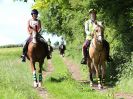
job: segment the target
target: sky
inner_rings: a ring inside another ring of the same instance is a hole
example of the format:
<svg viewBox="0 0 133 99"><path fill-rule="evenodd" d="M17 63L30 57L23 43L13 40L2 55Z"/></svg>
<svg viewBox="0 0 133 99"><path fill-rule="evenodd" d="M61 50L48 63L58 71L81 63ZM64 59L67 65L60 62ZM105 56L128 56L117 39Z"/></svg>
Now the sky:
<svg viewBox="0 0 133 99"><path fill-rule="evenodd" d="M20 1L14 2L12 1L14 0L0 0L0 16L1 14L0 19L0 45L17 44L21 44L25 42L25 41L28 37L29 36L27 30L27 22L31 17L31 7L34 2L32 0L28 0L28 2L27 3L23 2L18 2ZM44 35L43 33L43 37L47 40L49 38L50 38L52 43L57 42L55 41L60 41L60 37L54 36L53 38L51 35L47 35L46 32Z"/></svg>

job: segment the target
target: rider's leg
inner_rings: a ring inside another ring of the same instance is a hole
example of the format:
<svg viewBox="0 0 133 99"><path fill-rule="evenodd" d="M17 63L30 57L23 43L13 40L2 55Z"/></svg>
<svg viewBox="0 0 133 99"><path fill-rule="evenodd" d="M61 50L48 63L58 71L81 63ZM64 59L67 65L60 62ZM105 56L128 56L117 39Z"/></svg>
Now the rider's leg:
<svg viewBox="0 0 133 99"><path fill-rule="evenodd" d="M90 41L88 40L87 39L83 45L82 52L83 52L83 56L84 56L81 61L81 64L86 64L87 62L87 54L88 56L87 52L88 54L87 49L90 44Z"/></svg>
<svg viewBox="0 0 133 99"><path fill-rule="evenodd" d="M107 61L110 62L111 60L109 53L110 53L110 48L109 44L105 39L104 41L104 46L106 49L106 53Z"/></svg>
<svg viewBox="0 0 133 99"><path fill-rule="evenodd" d="M50 50L48 49L48 45L46 41L46 49L48 53L47 54L47 59L51 59L50 54Z"/></svg>
<svg viewBox="0 0 133 99"><path fill-rule="evenodd" d="M25 62L26 60L26 56L28 48L28 45L30 41L31 37L29 37L26 41L24 45L23 46L23 55L21 56L22 58L22 62Z"/></svg>
<svg viewBox="0 0 133 99"><path fill-rule="evenodd" d="M45 39L39 34L40 41L44 43L44 45L46 48L46 52L48 52L47 55L47 59L51 59L50 54L50 52L48 48L48 45Z"/></svg>

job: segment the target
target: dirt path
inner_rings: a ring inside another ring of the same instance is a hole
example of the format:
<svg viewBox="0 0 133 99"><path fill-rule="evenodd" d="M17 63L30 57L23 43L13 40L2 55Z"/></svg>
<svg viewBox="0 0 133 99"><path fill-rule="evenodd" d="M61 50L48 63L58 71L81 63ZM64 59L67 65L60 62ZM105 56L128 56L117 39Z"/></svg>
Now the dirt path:
<svg viewBox="0 0 133 99"><path fill-rule="evenodd" d="M82 77L79 66L78 66L75 64L70 60L66 58L63 58L64 62L67 66L69 71L72 75L73 78L78 81L82 81L83 80Z"/></svg>
<svg viewBox="0 0 133 99"><path fill-rule="evenodd" d="M88 83L89 86L89 84L87 80L85 82L82 78L82 77L79 66L77 65L79 64L74 64L73 61L67 58L63 58L64 62L67 66L69 71L72 75L72 77L76 80L80 82ZM133 99L133 95L125 93L115 93L114 95L114 99ZM92 88L92 89L97 90L101 92L108 92L106 91L110 89L113 87L105 86L104 86L102 90L99 90L97 86L98 85L94 85Z"/></svg>
<svg viewBox="0 0 133 99"><path fill-rule="evenodd" d="M51 60L48 60L48 64L47 71L43 71L43 77L45 81L46 76L50 75L53 71L54 69L52 65L52 64ZM46 89L42 88L37 88L37 90L39 94L42 98L43 99L50 99L50 96Z"/></svg>
<svg viewBox="0 0 133 99"><path fill-rule="evenodd" d="M64 62L67 66L69 71L72 75L73 78L79 82L88 84L89 87L89 81L88 80L84 80L81 74L80 68L78 64L73 63L73 61L67 58L63 58ZM92 90L96 90L101 92L105 92L109 89L112 87L107 86L103 86L103 88L99 90L97 86L97 84L94 84L92 88Z"/></svg>
<svg viewBox="0 0 133 99"><path fill-rule="evenodd" d="M126 93L116 93L114 97L116 98L114 99L133 99L133 95Z"/></svg>

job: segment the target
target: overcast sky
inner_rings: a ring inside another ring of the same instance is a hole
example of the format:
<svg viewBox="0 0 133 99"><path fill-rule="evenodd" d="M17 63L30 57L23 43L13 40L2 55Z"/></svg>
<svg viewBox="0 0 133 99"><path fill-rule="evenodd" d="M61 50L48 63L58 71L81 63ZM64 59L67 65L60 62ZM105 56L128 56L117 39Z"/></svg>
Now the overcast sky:
<svg viewBox="0 0 133 99"><path fill-rule="evenodd" d="M31 16L31 7L33 3L32 0L27 0L29 1L28 3L22 2L13 2L13 0L0 0L0 16L1 14L0 19L0 45L13 44L18 44L23 43L28 36L27 29L27 22ZM45 35L45 39L51 38L51 41L54 42L58 40L59 39L61 39L55 36L53 39L50 35Z"/></svg>

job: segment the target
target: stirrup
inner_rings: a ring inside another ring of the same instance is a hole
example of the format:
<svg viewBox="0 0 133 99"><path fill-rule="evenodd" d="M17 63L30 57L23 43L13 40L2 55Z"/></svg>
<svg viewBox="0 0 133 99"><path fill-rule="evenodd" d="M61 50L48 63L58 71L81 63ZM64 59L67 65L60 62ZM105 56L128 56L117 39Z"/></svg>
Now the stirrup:
<svg viewBox="0 0 133 99"><path fill-rule="evenodd" d="M25 55L21 55L22 61L22 62L26 62L26 58Z"/></svg>
<svg viewBox="0 0 133 99"><path fill-rule="evenodd" d="M87 62L85 58L84 57L81 61L81 64L87 64Z"/></svg>
<svg viewBox="0 0 133 99"><path fill-rule="evenodd" d="M114 60L110 57L110 56L107 58L107 62L110 62Z"/></svg>
<svg viewBox="0 0 133 99"><path fill-rule="evenodd" d="M48 54L47 59L51 59L51 58Z"/></svg>

